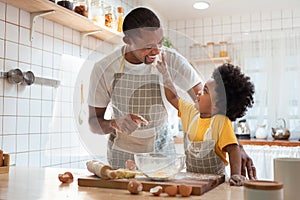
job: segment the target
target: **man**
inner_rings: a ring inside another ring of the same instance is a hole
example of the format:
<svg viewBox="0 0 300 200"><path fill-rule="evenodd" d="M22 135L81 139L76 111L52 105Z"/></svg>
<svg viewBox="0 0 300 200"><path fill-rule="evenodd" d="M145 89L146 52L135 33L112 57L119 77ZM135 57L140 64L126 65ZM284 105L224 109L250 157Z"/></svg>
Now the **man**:
<svg viewBox="0 0 300 200"><path fill-rule="evenodd" d="M173 50L162 46L163 36L163 30L161 26L159 18L150 10L146 8L140 7L131 11L125 18L123 23L124 41L125 45L113 52L97 63L95 65L91 74L88 103L89 105L89 124L92 132L100 134L110 134L108 144L107 156L110 164L114 168L124 168L125 162L129 159L133 160L133 154L141 152L162 152L166 153L175 152L174 144L172 138L168 133L167 124L167 112L165 108L166 101L164 96L163 87L159 82L160 78L155 64L159 59L160 51L164 51L165 59L170 69L170 73L176 86L183 90L188 92L192 99L195 99L196 95L201 88L198 75L185 58ZM108 120L103 117L110 103L113 109L113 119ZM252 165L252 160L243 152L248 165Z"/></svg>

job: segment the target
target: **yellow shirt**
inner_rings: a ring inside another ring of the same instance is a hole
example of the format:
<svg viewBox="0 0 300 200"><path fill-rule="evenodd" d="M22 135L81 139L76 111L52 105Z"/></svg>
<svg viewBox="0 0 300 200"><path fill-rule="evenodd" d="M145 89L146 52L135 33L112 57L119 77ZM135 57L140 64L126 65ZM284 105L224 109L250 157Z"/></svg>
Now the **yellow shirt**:
<svg viewBox="0 0 300 200"><path fill-rule="evenodd" d="M190 132L188 136L190 140L196 142L203 141L205 133L210 126L210 121L211 123L212 118L200 118L199 111L193 106L195 105L190 103L180 98L179 102L178 115L181 119L183 131L186 133L191 122L195 115L199 115L199 119L195 120L191 127ZM226 159L226 152L221 150L226 146L230 144L238 144L231 122L227 116L221 115L215 115L214 118L214 122L212 125L212 138L216 141L215 150L217 154L224 162L227 166L228 162Z"/></svg>

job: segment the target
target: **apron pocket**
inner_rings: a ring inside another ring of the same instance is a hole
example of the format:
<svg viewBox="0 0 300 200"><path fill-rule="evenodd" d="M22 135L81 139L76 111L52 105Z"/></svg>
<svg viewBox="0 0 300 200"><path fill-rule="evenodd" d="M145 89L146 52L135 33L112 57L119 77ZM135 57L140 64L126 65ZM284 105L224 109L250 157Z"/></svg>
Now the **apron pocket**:
<svg viewBox="0 0 300 200"><path fill-rule="evenodd" d="M130 153L146 153L153 152L154 150L155 136L156 138L155 134L149 137L136 137L136 136L119 133L117 131L117 135L112 146L112 150L113 149Z"/></svg>

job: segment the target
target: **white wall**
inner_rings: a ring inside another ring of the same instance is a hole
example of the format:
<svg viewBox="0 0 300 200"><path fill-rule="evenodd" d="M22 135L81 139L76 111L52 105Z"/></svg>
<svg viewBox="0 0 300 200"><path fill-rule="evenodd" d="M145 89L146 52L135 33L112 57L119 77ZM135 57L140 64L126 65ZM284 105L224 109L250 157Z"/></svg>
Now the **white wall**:
<svg viewBox="0 0 300 200"><path fill-rule="evenodd" d="M82 144L80 134L90 134L85 123L85 130L77 127L76 121L78 117L78 107L72 107L80 105L80 80L87 81L87 76L81 76L82 69L87 58L93 61L100 59L103 55L115 48L109 44L88 36L84 41L83 55L80 57L80 32L42 18L37 19L35 38L31 43L30 38L30 13L4 3L0 2L0 71L5 72L19 67L22 71L31 71L37 76L61 81L59 88L34 84L30 86L8 84L6 80L0 78L0 148L11 155L11 164L19 166L52 167L84 167L85 161L89 156ZM113 1L114 5L120 5L124 7L126 12L131 8L135 1ZM106 137L102 136L98 145L104 150L100 154L106 157ZM85 103L87 95L87 85L85 85Z"/></svg>

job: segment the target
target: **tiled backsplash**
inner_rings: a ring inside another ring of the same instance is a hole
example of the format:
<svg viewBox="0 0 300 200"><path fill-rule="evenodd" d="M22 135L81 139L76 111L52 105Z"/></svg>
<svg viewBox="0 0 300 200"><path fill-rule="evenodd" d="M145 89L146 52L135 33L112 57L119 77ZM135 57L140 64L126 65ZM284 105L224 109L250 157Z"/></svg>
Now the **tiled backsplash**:
<svg viewBox="0 0 300 200"><path fill-rule="evenodd" d="M245 13L241 15L223 16L207 17L195 19L187 19L168 21L168 27L171 33L172 41L184 56L189 57L190 46L194 43L206 44L208 42L213 42L217 43L224 40L230 42L240 41L245 34L262 32L267 31L290 30L300 30L300 8L291 8L289 9L250 13Z"/></svg>
<svg viewBox="0 0 300 200"><path fill-rule="evenodd" d="M0 71L2 72L17 68L23 71L32 71L36 76L60 81L59 87L43 86L36 84L30 86L9 84L5 79L0 79L0 148L11 155L11 164L19 166L56 167L83 167L84 163L82 161L90 157L81 144L74 116L73 103L80 100L74 98L73 91L79 88L75 84L78 77L81 66L80 60L80 33L72 29L42 18L38 19L33 41L30 41L30 13L4 3L0 3ZM111 51L114 47L109 44L91 37L87 37L84 41L83 58L87 58L95 60L101 58L107 52ZM103 156L106 155L105 145L106 137L102 135L103 139L98 143L103 146Z"/></svg>

